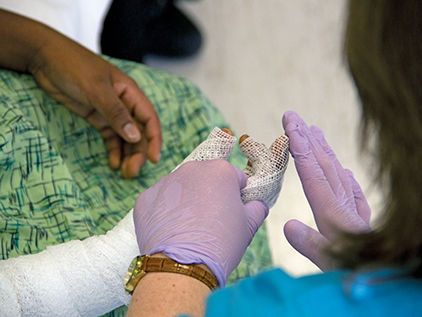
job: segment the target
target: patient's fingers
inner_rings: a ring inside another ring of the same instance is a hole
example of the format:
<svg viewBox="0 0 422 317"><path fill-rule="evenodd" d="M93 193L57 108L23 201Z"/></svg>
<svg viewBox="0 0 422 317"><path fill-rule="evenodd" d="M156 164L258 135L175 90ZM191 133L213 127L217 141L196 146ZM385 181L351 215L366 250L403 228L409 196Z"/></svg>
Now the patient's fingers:
<svg viewBox="0 0 422 317"><path fill-rule="evenodd" d="M244 134L240 137L239 141L239 145L240 144L250 136L246 134Z"/></svg>
<svg viewBox="0 0 422 317"><path fill-rule="evenodd" d="M228 128L225 128L221 129L221 130L232 136L234 136L233 132Z"/></svg>
<svg viewBox="0 0 422 317"><path fill-rule="evenodd" d="M275 140L271 146L269 150L270 152L270 159L273 166L275 165L276 168L280 170L285 169L287 166L288 161L289 157L289 139L286 135L282 135Z"/></svg>
<svg viewBox="0 0 422 317"><path fill-rule="evenodd" d="M211 132L205 140L193 150L191 154L186 157L184 161L173 170L174 171L184 163L191 161L206 161L210 160L219 159L227 160L231 153L235 145L237 139L233 135L230 129L226 128L222 130L216 127Z"/></svg>
<svg viewBox="0 0 422 317"><path fill-rule="evenodd" d="M241 196L244 203L254 200L259 200L265 202L270 209L275 203L279 195L282 186L284 173L287 165L289 155L288 148L288 137L284 136L278 138L269 149L263 144L258 142L251 137L246 136L242 136L240 140L240 148L242 152L249 160L250 164L243 170L248 177L248 181L246 187L241 190Z"/></svg>
<svg viewBox="0 0 422 317"><path fill-rule="evenodd" d="M253 168L255 164L255 163L259 161L267 161L269 158L268 154L268 150L264 144L258 142L252 137L246 137L240 144L240 148L241 152L245 155L252 164Z"/></svg>
<svg viewBox="0 0 422 317"><path fill-rule="evenodd" d="M252 164L248 159L247 166L243 171L247 174L248 178L252 173ZM245 134L241 136L239 140L239 145L249 137L249 135Z"/></svg>

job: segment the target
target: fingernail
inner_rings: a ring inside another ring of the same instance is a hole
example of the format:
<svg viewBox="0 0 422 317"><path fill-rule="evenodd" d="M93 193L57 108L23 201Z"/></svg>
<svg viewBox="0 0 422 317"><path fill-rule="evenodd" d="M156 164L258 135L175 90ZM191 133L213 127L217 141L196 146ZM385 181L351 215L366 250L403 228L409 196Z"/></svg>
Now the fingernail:
<svg viewBox="0 0 422 317"><path fill-rule="evenodd" d="M140 141L141 137L139 130L137 129L135 125L131 123L127 123L123 128L123 130L125 134L131 141L136 142Z"/></svg>
<svg viewBox="0 0 422 317"><path fill-rule="evenodd" d="M239 144L243 143L248 137L249 139L249 135L245 134L241 136L239 140Z"/></svg>
<svg viewBox="0 0 422 317"><path fill-rule="evenodd" d="M220 129L231 136L233 136L233 134L231 130L227 128L222 128L224 129Z"/></svg>

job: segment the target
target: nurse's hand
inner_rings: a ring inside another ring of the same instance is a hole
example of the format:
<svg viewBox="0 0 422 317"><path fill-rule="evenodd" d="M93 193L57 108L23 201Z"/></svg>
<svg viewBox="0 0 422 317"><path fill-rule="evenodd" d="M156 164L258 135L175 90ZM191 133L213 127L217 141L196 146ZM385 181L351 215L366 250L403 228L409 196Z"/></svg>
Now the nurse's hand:
<svg viewBox="0 0 422 317"><path fill-rule="evenodd" d="M220 286L224 286L230 274L239 263L252 238L268 214L268 206L264 203L256 200L271 201L271 194L278 196L280 178L274 176L283 174L287 164L288 148L288 140L283 136L277 139L269 149L264 150L245 135L240 141L241 147L251 160L246 170L251 177L273 176L264 183L273 189L254 194L260 187L250 187L250 195L257 200L250 199L246 204L241 193L247 183L247 175L226 161L230 154L235 142L232 132L227 129L220 130L216 128L172 173L162 178L153 186L142 193L137 199L134 210L134 222L140 253L155 257L164 255L184 264L203 263L216 277ZM198 316L203 314L205 298L211 291L206 285L195 279L178 274L166 273L149 273L140 281L133 294L127 316L134 316L141 311L143 316L174 316L182 313ZM264 166L269 167L273 173L266 175ZM160 294L160 305L156 305L156 294ZM259 168L258 160L263 165Z"/></svg>
<svg viewBox="0 0 422 317"><path fill-rule="evenodd" d="M155 185L140 194L135 204L134 211L134 223L139 249L141 255L148 254L163 253L170 258L184 264L199 263L205 264L216 277L221 287L224 286L229 276L240 262L254 235L268 214L269 210L267 204L257 201L251 201L246 204L242 202L240 192L246 185L247 177L244 172L224 160L216 160L197 162L193 161L185 163L176 170L160 179Z"/></svg>
<svg viewBox="0 0 422 317"><path fill-rule="evenodd" d="M336 236L338 231L357 233L370 230L370 224L371 211L360 186L354 178L352 172L343 168L325 139L323 131L315 126L308 127L301 117L295 112L289 111L283 115L283 126L287 135L290 139L290 151L294 159L296 168L306 196L310 205L319 231L314 230L301 222L296 220L291 220L287 222L284 229L287 240L296 250L316 264L322 270L333 268L333 264L324 254L323 250Z"/></svg>

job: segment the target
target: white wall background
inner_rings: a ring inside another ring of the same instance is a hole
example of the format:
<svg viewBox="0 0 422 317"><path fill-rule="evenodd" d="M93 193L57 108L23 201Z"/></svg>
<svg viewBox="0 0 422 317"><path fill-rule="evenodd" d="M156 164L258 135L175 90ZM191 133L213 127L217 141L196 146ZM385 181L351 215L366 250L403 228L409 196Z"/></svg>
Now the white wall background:
<svg viewBox="0 0 422 317"><path fill-rule="evenodd" d="M327 139L345 167L351 169L365 190L369 187L366 165L357 154L357 135L360 112L355 91L344 64L342 52L346 0L214 0L186 1L180 0L179 4L202 28L206 40L202 51L196 58L182 61L165 61L154 59L147 60L147 65L173 72L191 80L199 86L223 113L239 134L247 133L268 145L283 132L281 125L282 114L287 110L295 110L310 124L317 125L325 131ZM5 7L45 22L98 53L98 38L102 19L111 0L0 0L0 7ZM268 223L274 262L295 276L319 271L314 265L293 250L288 244L283 234L283 224L290 219L295 218L314 226L311 211L304 196L292 161L291 161L280 198L270 215ZM379 197L376 191L366 192L371 205L376 208Z"/></svg>

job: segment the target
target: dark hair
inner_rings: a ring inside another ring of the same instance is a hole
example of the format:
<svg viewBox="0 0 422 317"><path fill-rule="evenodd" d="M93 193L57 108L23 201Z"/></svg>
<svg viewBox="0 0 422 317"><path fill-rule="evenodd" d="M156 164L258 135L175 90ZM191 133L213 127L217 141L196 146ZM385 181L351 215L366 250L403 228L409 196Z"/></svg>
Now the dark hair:
<svg viewBox="0 0 422 317"><path fill-rule="evenodd" d="M362 104L362 148L368 152L369 148L374 145L373 153L377 168L374 181L382 185L385 195L385 204L378 224L372 232L357 235L343 234L338 244L329 252L342 267L354 269L368 265L405 267L413 276L422 277L422 0L349 0L349 16L345 48L350 70L358 89Z"/></svg>

